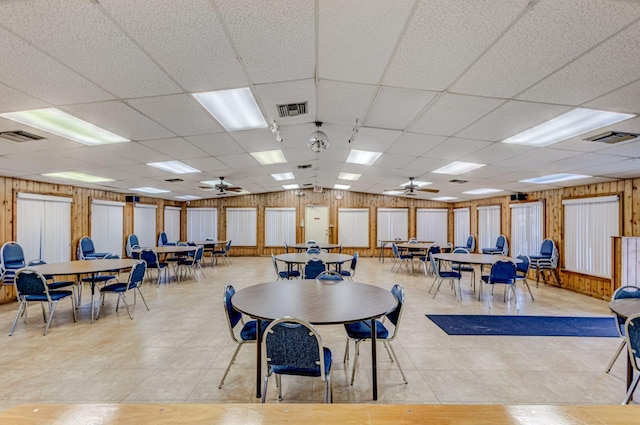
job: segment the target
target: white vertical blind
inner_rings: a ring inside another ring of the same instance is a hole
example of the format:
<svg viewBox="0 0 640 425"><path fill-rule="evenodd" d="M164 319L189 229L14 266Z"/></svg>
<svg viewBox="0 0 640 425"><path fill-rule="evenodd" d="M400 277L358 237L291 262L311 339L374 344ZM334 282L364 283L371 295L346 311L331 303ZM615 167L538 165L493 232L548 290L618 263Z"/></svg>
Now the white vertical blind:
<svg viewBox="0 0 640 425"><path fill-rule="evenodd" d="M564 251L565 269L572 271L607 278L611 278L611 236L619 236L620 229L619 224L619 201L617 196L603 196L601 197L571 199L563 200L564 212Z"/></svg>
<svg viewBox="0 0 640 425"><path fill-rule="evenodd" d="M470 208L459 208L454 210L454 246L465 246L467 242L468 237L471 233L470 228Z"/></svg>
<svg viewBox="0 0 640 425"><path fill-rule="evenodd" d="M192 241L201 241L210 238L216 240L218 239L217 230L218 211L217 208L187 208L187 240Z"/></svg>
<svg viewBox="0 0 640 425"><path fill-rule="evenodd" d="M265 246L284 246L284 241L288 244L296 244L296 208L265 208Z"/></svg>
<svg viewBox="0 0 640 425"><path fill-rule="evenodd" d="M17 241L23 248L25 260L41 259L47 262L56 262L69 261L71 257L71 206L72 198L22 193L18 193L17 206Z"/></svg>
<svg viewBox="0 0 640 425"><path fill-rule="evenodd" d="M134 232L137 236L141 247L155 247L157 243L156 226L156 205L140 204L136 204L134 208Z"/></svg>
<svg viewBox="0 0 640 425"><path fill-rule="evenodd" d="M404 240L408 240L408 208L377 208L377 240L392 240L397 239Z"/></svg>
<svg viewBox="0 0 640 425"><path fill-rule="evenodd" d="M522 255L530 255L538 253L543 240L543 202L527 202L529 203L510 204L511 214L511 252L513 256Z"/></svg>
<svg viewBox="0 0 640 425"><path fill-rule="evenodd" d="M181 223L180 219L181 215L181 207L173 207L167 206L164 210L164 227L163 229L167 236L169 242L175 242L180 240L180 227Z"/></svg>
<svg viewBox="0 0 640 425"><path fill-rule="evenodd" d="M227 230L226 239L231 240L234 246L257 246L257 213L256 208L226 208L226 214Z"/></svg>
<svg viewBox="0 0 640 425"><path fill-rule="evenodd" d="M440 246L448 244L448 209L417 209L416 216L416 237L422 241L433 241Z"/></svg>
<svg viewBox="0 0 640 425"><path fill-rule="evenodd" d="M369 247L369 208L338 208L338 242L344 246L351 247Z"/></svg>
<svg viewBox="0 0 640 425"><path fill-rule="evenodd" d="M91 237L96 252L103 252L114 253L122 257L123 237L123 221L124 207L125 203L99 200L92 200L91 207Z"/></svg>
<svg viewBox="0 0 640 425"><path fill-rule="evenodd" d="M622 265L621 269L622 273L621 282L622 286L632 285L633 286L640 286L640 237L622 237Z"/></svg>
<svg viewBox="0 0 640 425"><path fill-rule="evenodd" d="M496 246L497 239L500 234L500 205L494 206L478 207L478 245L479 252L483 248L491 248Z"/></svg>

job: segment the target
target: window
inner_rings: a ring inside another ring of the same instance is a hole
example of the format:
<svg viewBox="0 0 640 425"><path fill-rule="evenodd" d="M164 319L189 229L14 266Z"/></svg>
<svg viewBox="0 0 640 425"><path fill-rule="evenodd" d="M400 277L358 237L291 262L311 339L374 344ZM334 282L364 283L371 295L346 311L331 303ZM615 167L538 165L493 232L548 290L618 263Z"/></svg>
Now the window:
<svg viewBox="0 0 640 425"><path fill-rule="evenodd" d="M257 232L256 224L257 222L257 213L256 208L227 208L226 211L226 239L232 241L234 246L257 246L256 236Z"/></svg>
<svg viewBox="0 0 640 425"><path fill-rule="evenodd" d="M377 237L378 241L383 240L392 240L396 239L403 240L408 240L408 208L377 208Z"/></svg>
<svg viewBox="0 0 640 425"><path fill-rule="evenodd" d="M495 205L497 206L478 207L478 247L481 252L481 248L488 248L495 247L497 239L500 234L500 205Z"/></svg>
<svg viewBox="0 0 640 425"><path fill-rule="evenodd" d="M338 242L344 246L353 247L369 247L369 208L338 208Z"/></svg>
<svg viewBox="0 0 640 425"><path fill-rule="evenodd" d="M538 253L543 240L543 202L528 202L530 203L510 204L511 214L511 251L512 255L530 255Z"/></svg>
<svg viewBox="0 0 640 425"><path fill-rule="evenodd" d="M96 252L104 252L113 253L122 256L123 238L123 223L124 205L126 203L100 200L92 200L91 205L91 237Z"/></svg>
<svg viewBox="0 0 640 425"><path fill-rule="evenodd" d="M617 196L602 196L591 198L567 199L562 201L564 208L564 253L565 269L572 271L607 278L611 278L611 236L619 236L620 232L619 219L619 201Z"/></svg>
<svg viewBox="0 0 640 425"><path fill-rule="evenodd" d="M446 245L448 242L448 209L417 209L416 216L416 236L418 240L425 241L432 241L439 245Z"/></svg>
<svg viewBox="0 0 640 425"><path fill-rule="evenodd" d="M217 227L218 227L217 222L218 212L217 208L187 208L187 240L192 241L201 241L210 238L214 240L218 240Z"/></svg>
<svg viewBox="0 0 640 425"><path fill-rule="evenodd" d="M458 209L454 209L454 246L466 246L468 237L471 233L470 226L470 208L460 208Z"/></svg>
<svg viewBox="0 0 640 425"><path fill-rule="evenodd" d="M168 207L170 206L164 208L164 226L163 230L167 235L167 240L170 242L180 241L181 215L181 207Z"/></svg>
<svg viewBox="0 0 640 425"><path fill-rule="evenodd" d="M134 232L137 236L141 247L155 247L157 242L156 227L156 205L142 204L136 204L134 208Z"/></svg>
<svg viewBox="0 0 640 425"><path fill-rule="evenodd" d="M265 246L284 246L285 241L288 244L296 244L296 208L265 208Z"/></svg>
<svg viewBox="0 0 640 425"><path fill-rule="evenodd" d="M71 257L71 206L72 198L23 193L18 193L17 206L17 241L23 248L25 260L41 259L47 262L56 262L69 261Z"/></svg>

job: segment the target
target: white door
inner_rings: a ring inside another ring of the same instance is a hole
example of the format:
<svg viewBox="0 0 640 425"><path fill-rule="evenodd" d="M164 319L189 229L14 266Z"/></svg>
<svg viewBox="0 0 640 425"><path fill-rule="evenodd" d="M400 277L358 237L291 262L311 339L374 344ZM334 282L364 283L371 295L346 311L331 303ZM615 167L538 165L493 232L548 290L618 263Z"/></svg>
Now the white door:
<svg viewBox="0 0 640 425"><path fill-rule="evenodd" d="M320 205L306 205L305 222L305 240L315 240L319 243L328 243L328 233L329 227L328 210L328 206Z"/></svg>

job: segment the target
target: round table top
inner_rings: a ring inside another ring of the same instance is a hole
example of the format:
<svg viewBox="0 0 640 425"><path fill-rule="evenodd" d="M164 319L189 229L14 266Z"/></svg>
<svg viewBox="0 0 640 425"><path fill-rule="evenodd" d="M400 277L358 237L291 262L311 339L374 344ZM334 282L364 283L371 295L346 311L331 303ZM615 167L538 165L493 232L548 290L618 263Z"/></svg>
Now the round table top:
<svg viewBox="0 0 640 425"><path fill-rule="evenodd" d="M610 310L622 318L626 320L630 316L637 314L640 314L640 298L622 298L620 299L616 299L611 301L609 305Z"/></svg>
<svg viewBox="0 0 640 425"><path fill-rule="evenodd" d="M517 264L523 262L520 259L512 257L508 257L500 255L481 254L469 253L470 254L462 253L440 253L433 255L436 259L461 263L488 265L490 265L500 260L511 261Z"/></svg>
<svg viewBox="0 0 640 425"><path fill-rule="evenodd" d="M232 297L232 304L236 309L252 317L267 320L273 320L287 316L304 320L317 325L348 323L380 317L394 309L397 304L396 298L389 290L362 283L343 281L317 281L313 279L307 280L286 280L264 283L250 286L239 291Z"/></svg>
<svg viewBox="0 0 640 425"><path fill-rule="evenodd" d="M343 263L351 260L354 256L347 254L330 253L322 252L318 254L308 254L304 252L299 253L289 253L276 255L275 257L277 260L289 263L306 264L310 259L317 258L326 263Z"/></svg>
<svg viewBox="0 0 640 425"><path fill-rule="evenodd" d="M297 244L288 245L289 248L300 249L305 249L305 250L313 246L317 246L321 249L336 249L340 247L341 246L340 244L320 243L314 243L310 244L306 243L295 243Z"/></svg>
<svg viewBox="0 0 640 425"><path fill-rule="evenodd" d="M181 253L188 252L192 252L196 250L198 246L184 246L176 245L174 246L169 245L157 247L143 247L130 250L134 253L140 253L144 249L148 248L153 250L158 254Z"/></svg>
<svg viewBox="0 0 640 425"><path fill-rule="evenodd" d="M428 249L435 244L432 243L398 243L396 247L403 248L415 249L426 250Z"/></svg>
<svg viewBox="0 0 640 425"><path fill-rule="evenodd" d="M79 260L56 263L51 263L28 267L37 271L44 275L60 275L83 274L95 273L108 271L125 269L133 267L140 260L126 259L97 259L93 260Z"/></svg>
<svg viewBox="0 0 640 425"><path fill-rule="evenodd" d="M198 245L212 245L225 244L229 241L225 240L204 240L202 241L190 241L188 242L192 242Z"/></svg>

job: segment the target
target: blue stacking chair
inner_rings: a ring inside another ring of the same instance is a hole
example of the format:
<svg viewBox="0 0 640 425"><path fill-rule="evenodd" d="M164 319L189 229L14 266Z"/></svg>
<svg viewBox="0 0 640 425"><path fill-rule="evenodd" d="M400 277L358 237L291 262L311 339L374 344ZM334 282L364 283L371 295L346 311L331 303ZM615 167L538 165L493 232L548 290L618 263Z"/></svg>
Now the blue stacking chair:
<svg viewBox="0 0 640 425"><path fill-rule="evenodd" d="M146 263L141 260L136 263L130 271L128 281L124 283L116 282L118 283L108 284L100 289L101 299L96 317L98 320L100 313L101 307L104 303L104 298L107 293L118 294L118 300L116 306L116 313L119 308L119 302L122 301L127 309L127 312L131 320L133 319L129 306L125 298L127 291L133 291L134 295L134 306L136 302L136 292L139 294L146 308L149 312L149 308L140 289L143 283L146 270Z"/></svg>
<svg viewBox="0 0 640 425"><path fill-rule="evenodd" d="M326 266L322 260L315 258L311 258L307 263L304 270L304 279L314 279L321 273L326 270Z"/></svg>
<svg viewBox="0 0 640 425"><path fill-rule="evenodd" d="M47 284L49 290L56 290L68 287L71 287L75 299L75 287L77 283L74 281L55 281L54 277L49 275L45 275L45 277ZM28 261L27 267L42 265L46 264L45 260L38 259Z"/></svg>
<svg viewBox="0 0 640 425"><path fill-rule="evenodd" d="M473 265L469 264L460 263L452 262L452 269L460 273L471 273L471 285L475 293L475 269ZM453 253L460 253L469 254L469 251L465 248L460 247L456 247L453 251Z"/></svg>
<svg viewBox="0 0 640 425"><path fill-rule="evenodd" d="M446 279L450 280L455 294L456 292L455 284L455 280L459 281L458 282L458 286L457 297L462 302L461 286L460 288L461 273L451 270L441 270L439 266L439 262L434 258L434 254L430 252L429 257L431 267L435 276L434 280L428 292L431 293L437 281L438 284L433 295L434 300L438 292L443 281Z"/></svg>
<svg viewBox="0 0 640 425"><path fill-rule="evenodd" d="M516 257L522 262L516 264L516 281L522 281L526 286L531 297L532 301L534 301L534 297L530 288L527 281L531 263L529 256L525 255L520 255Z"/></svg>
<svg viewBox="0 0 640 425"><path fill-rule="evenodd" d="M616 314L617 328L619 334L622 340L610 362L605 372L609 373L615 362L627 343L625 331L625 319ZM640 298L640 287L632 286L622 286L615 291L612 297L612 300L627 298Z"/></svg>
<svg viewBox="0 0 640 425"><path fill-rule="evenodd" d="M531 267L536 270L536 285L538 288L540 275L541 275L546 286L547 280L543 272L546 271L551 271L558 285L562 284L561 283L560 277L557 269L559 254L555 244L552 239L545 239L542 243L539 254L534 255L530 255L531 263Z"/></svg>
<svg viewBox="0 0 640 425"><path fill-rule="evenodd" d="M135 253L132 252L133 249L138 249L140 248L139 241L137 235L136 235L132 233L127 236L127 240L125 249L126 253L126 254L129 258L138 259L139 259L139 254Z"/></svg>
<svg viewBox="0 0 640 425"><path fill-rule="evenodd" d="M95 248L92 240L89 236L85 236L80 239L77 252L77 256L79 260L83 260L100 259L104 258L109 253L105 252L95 252Z"/></svg>
<svg viewBox="0 0 640 425"><path fill-rule="evenodd" d="M3 285L14 285L14 280L16 271L26 266L23 249L17 242L11 241L3 244L0 250L0 276Z"/></svg>
<svg viewBox="0 0 640 425"><path fill-rule="evenodd" d="M508 293L514 292L513 293L517 311L519 307L517 299L515 283L516 283L516 265L511 261L500 260L494 263L491 268L489 275L485 275L481 277L482 281L486 284L492 285L492 290L489 299L489 308L492 307L491 302L496 284L500 284L505 285L503 298L506 303ZM479 300L482 294L482 285L479 292Z"/></svg>
<svg viewBox="0 0 640 425"><path fill-rule="evenodd" d="M392 272L397 262L398 264L398 268L396 272L397 273L400 269L403 262L407 262L406 267L408 271L408 263L409 261L413 261L413 256L409 254L400 254L397 244L394 241L392 244L392 250L394 258L394 259L391 270Z"/></svg>
<svg viewBox="0 0 640 425"><path fill-rule="evenodd" d="M201 265L202 260L204 252L204 247L200 245L197 248L193 256L188 256L184 259L179 260L177 263L176 273L178 281L180 280L181 270L183 267L189 270L196 281L199 281L197 274L198 271L206 278L204 271Z"/></svg>
<svg viewBox="0 0 640 425"><path fill-rule="evenodd" d="M275 271L278 278L277 280L285 279L289 279L293 277L298 278L300 277L301 273L297 270L293 270L289 271L285 270L279 270L277 263L277 261L273 253L270 255L272 256L272 260Z"/></svg>
<svg viewBox="0 0 640 425"><path fill-rule="evenodd" d="M462 248L466 250L470 253L474 252L475 248L475 238L473 235L469 235L466 244L463 246L457 246L454 248Z"/></svg>
<svg viewBox="0 0 640 425"><path fill-rule="evenodd" d="M157 254L152 248L144 248L140 254L140 259L146 262L147 270L148 274L152 268L157 270L157 287L160 283L161 277L161 272L164 271L165 278L168 282L168 267L169 263L165 262L159 262Z"/></svg>
<svg viewBox="0 0 640 425"><path fill-rule="evenodd" d="M482 248L482 254L500 255L504 255L504 256L508 255L508 245L506 237L503 235L499 235L497 239L495 247L489 248Z"/></svg>
<svg viewBox="0 0 640 425"><path fill-rule="evenodd" d="M224 261L226 265L230 265L231 264L229 252L230 252L231 245L232 241L230 239L221 250L215 250L212 252L212 256L215 257L221 257Z"/></svg>
<svg viewBox="0 0 640 425"><path fill-rule="evenodd" d="M350 269L348 270L342 270L339 272L342 276L347 278L348 280L353 281L353 277L355 276L356 268L359 256L358 252L354 252L354 254L350 264Z"/></svg>
<svg viewBox="0 0 640 425"><path fill-rule="evenodd" d="M320 248L316 246L311 246L313 247L309 247L306 251L307 254L319 254L322 252Z"/></svg>
<svg viewBox="0 0 640 425"><path fill-rule="evenodd" d="M72 311L74 322L76 321L73 291L61 290L50 291L44 276L38 272L24 267L16 272L14 281L16 294L19 302L19 306L17 314L10 331L9 336L12 336L20 316L24 313L24 319L25 325L27 320L27 306L29 302L40 302L42 307L43 318L46 324L43 335L47 334L49 328L58 303L61 299L68 298L71 300ZM49 315L48 320L45 312L44 303L48 304Z"/></svg>
<svg viewBox="0 0 640 425"><path fill-rule="evenodd" d="M162 231L163 232L160 232L158 240L158 246L174 246L178 243L174 242L169 242L168 239L166 232Z"/></svg>
<svg viewBox="0 0 640 425"><path fill-rule="evenodd" d="M342 275L337 271L333 270L329 271L324 271L319 274L316 278L317 281L343 281L344 279Z"/></svg>
<svg viewBox="0 0 640 425"><path fill-rule="evenodd" d="M640 366L637 359L640 357L640 315L632 315L626 320L624 328L625 338L628 348L629 359L632 367L635 371L635 376L628 390L622 403L623 405L628 404L640 380Z"/></svg>
<svg viewBox="0 0 640 425"><path fill-rule="evenodd" d="M398 303L396 307L391 312L387 313L382 321L376 320L376 336L377 340L382 341L391 361L396 363L406 385L408 382L391 343L396 338L398 331L405 299L404 288L399 284L395 284L391 290ZM348 338L346 343L344 361L345 363L349 357L349 340L355 340L355 353L351 379L351 386L354 382L355 376L360 344L365 341L371 339L371 326L369 321L358 321L360 322L350 323L344 325ZM393 327L392 333L385 325L387 320Z"/></svg>
<svg viewBox="0 0 640 425"><path fill-rule="evenodd" d="M281 375L288 375L314 377L320 377L325 383L324 403L333 402L332 397L330 373L332 362L332 355L331 350L323 346L322 339L314 327L305 321L294 318L287 317L271 322L264 332L262 351L262 361L265 374L262 392L262 403L266 401L269 376L276 374L276 384L279 390L278 397L282 401L282 388Z"/></svg>

